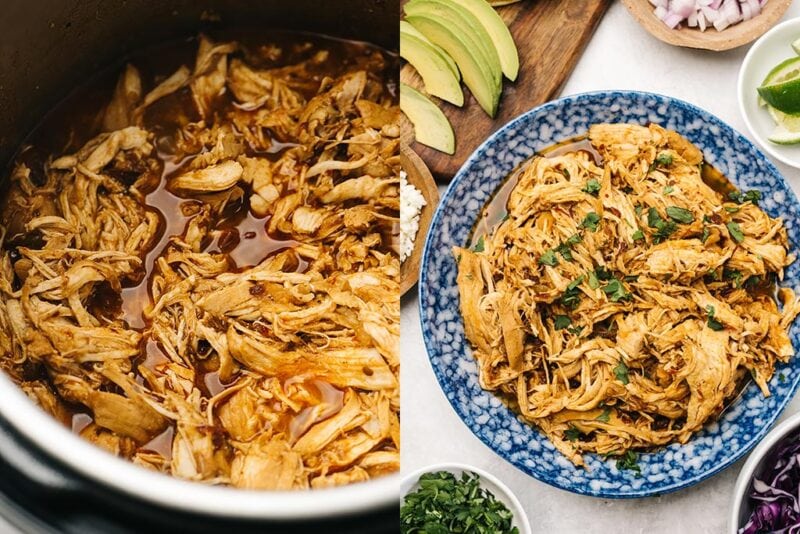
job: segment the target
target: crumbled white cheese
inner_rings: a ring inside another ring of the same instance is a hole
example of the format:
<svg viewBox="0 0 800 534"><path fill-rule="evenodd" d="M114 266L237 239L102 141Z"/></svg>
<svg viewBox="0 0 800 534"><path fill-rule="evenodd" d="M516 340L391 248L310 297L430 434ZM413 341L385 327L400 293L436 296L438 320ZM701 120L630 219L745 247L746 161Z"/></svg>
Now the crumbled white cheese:
<svg viewBox="0 0 800 534"><path fill-rule="evenodd" d="M414 244L419 228L419 218L422 207L426 205L426 200L419 190L415 187L407 182L405 172L401 170L400 175L401 184L400 193L401 202L400 207L400 256L402 262L411 255L414 249Z"/></svg>

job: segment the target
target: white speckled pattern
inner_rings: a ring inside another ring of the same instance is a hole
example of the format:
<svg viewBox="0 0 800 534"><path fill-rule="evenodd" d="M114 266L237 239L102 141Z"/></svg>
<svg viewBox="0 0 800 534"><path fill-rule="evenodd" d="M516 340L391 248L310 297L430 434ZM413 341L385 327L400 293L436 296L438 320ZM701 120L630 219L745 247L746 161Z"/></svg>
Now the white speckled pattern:
<svg viewBox="0 0 800 534"><path fill-rule="evenodd" d="M560 488L583 494L606 497L638 497L665 493L695 484L732 464L759 441L789 401L800 383L800 359L795 358L787 365L779 365L770 386L773 396L766 398L752 385L712 424L684 445L675 444L655 452L639 455L640 478L631 471L618 471L613 460L607 461L595 455L586 455L587 469L575 468L534 428L521 421L492 394L479 388L477 369L464 336L455 282L456 266L450 250L453 245L464 245L482 205L517 165L538 151L559 141L584 134L592 123L605 122L657 123L681 133L702 149L707 159L742 189L758 189L764 195L761 205L771 216L783 218L792 244L800 242L797 199L776 168L743 136L709 113L680 100L654 94L628 91L589 93L568 97L540 106L512 121L487 140L470 158L449 186L434 217L425 246L420 279L420 312L422 332L434 373L453 408L476 436L498 454L533 477ZM800 261L787 268L784 284L797 288L800 277ZM791 330L793 345L799 347L800 327L796 321Z"/></svg>

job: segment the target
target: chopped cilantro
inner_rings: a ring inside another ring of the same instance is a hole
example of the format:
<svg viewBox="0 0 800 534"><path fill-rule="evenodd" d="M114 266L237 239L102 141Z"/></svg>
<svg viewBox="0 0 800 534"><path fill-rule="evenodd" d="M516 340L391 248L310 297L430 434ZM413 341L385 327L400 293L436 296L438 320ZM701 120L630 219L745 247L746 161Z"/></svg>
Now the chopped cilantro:
<svg viewBox="0 0 800 534"><path fill-rule="evenodd" d="M708 227L703 225L703 229L701 237L701 242L704 243L706 242L710 235L710 231Z"/></svg>
<svg viewBox="0 0 800 534"><path fill-rule="evenodd" d="M591 289L597 289L600 285L599 280L595 272L591 270L588 274L588 284Z"/></svg>
<svg viewBox="0 0 800 534"><path fill-rule="evenodd" d="M740 209L739 207L731 206L726 206L724 209L729 213L736 213L740 211Z"/></svg>
<svg viewBox="0 0 800 534"><path fill-rule="evenodd" d="M637 217L640 217L643 209L643 206L639 204L638 203L635 207L635 212Z"/></svg>
<svg viewBox="0 0 800 534"><path fill-rule="evenodd" d="M608 407L604 407L602 413L595 419L598 421L602 422L607 423L610 421L610 417L611 409Z"/></svg>
<svg viewBox="0 0 800 534"><path fill-rule="evenodd" d="M662 152L657 157L655 160L655 163L662 166L670 166L673 162L673 157L670 153Z"/></svg>
<svg viewBox="0 0 800 534"><path fill-rule="evenodd" d="M674 206L670 206L666 208L666 214L673 220L679 223L685 224L689 224L694 221L694 217L693 213L689 210L680 207Z"/></svg>
<svg viewBox="0 0 800 534"><path fill-rule="evenodd" d="M596 275L599 280L604 281L608 280L612 278L612 273L607 269L603 266L598 266L595 270Z"/></svg>
<svg viewBox="0 0 800 534"><path fill-rule="evenodd" d="M744 239L744 235L738 223L732 221L727 223L727 227L731 236L737 243L741 243Z"/></svg>
<svg viewBox="0 0 800 534"><path fill-rule="evenodd" d="M564 176L568 179L571 177L570 172L566 169L562 169L561 171Z"/></svg>
<svg viewBox="0 0 800 534"><path fill-rule="evenodd" d="M437 534L451 532L482 534L496 533L509 534L518 534L518 527L512 526L514 519L514 513L490 491L483 486L479 475L469 472L463 472L459 477L445 470L422 474L418 481L418 489L403 496L399 514L400 532L404 534L415 533Z"/></svg>
<svg viewBox="0 0 800 534"><path fill-rule="evenodd" d="M473 248L473 252L483 252L485 248L484 237L485 236L481 236L474 247Z"/></svg>
<svg viewBox="0 0 800 534"><path fill-rule="evenodd" d="M593 232L597 231L600 220L600 218L598 214L594 212L589 212L586 216L582 221L581 226L588 229Z"/></svg>
<svg viewBox="0 0 800 534"><path fill-rule="evenodd" d="M566 328L571 325L571 319L566 315L556 315L554 319L554 326L556 330L561 330Z"/></svg>
<svg viewBox="0 0 800 534"><path fill-rule="evenodd" d="M552 267L558 264L558 260L553 250L549 250L542 254L538 261L541 264L547 265Z"/></svg>
<svg viewBox="0 0 800 534"><path fill-rule="evenodd" d="M724 325L715 319L715 308L710 305L706 307L707 319L707 324L709 328L715 331L723 330Z"/></svg>
<svg viewBox="0 0 800 534"><path fill-rule="evenodd" d="M641 476L641 469L637 462L637 457L636 453L629 449L624 455L619 457L616 461L616 465L617 469L622 470L630 470L635 472L637 477Z"/></svg>
<svg viewBox="0 0 800 534"><path fill-rule="evenodd" d="M641 229L637 229L631 236L634 242L635 241L644 240L644 235Z"/></svg>
<svg viewBox="0 0 800 534"><path fill-rule="evenodd" d="M585 277L582 275L568 284L568 285L561 298L561 303L568 308L574 308L580 303L580 291L578 287Z"/></svg>
<svg viewBox="0 0 800 534"><path fill-rule="evenodd" d="M603 290L609 297L612 302L616 302L630 298L631 296L630 292L626 290L625 285L616 278L611 278L603 288Z"/></svg>
<svg viewBox="0 0 800 534"><path fill-rule="evenodd" d="M597 179L592 178L587 181L585 187L581 190L596 197L600 190L601 186Z"/></svg>
<svg viewBox="0 0 800 534"><path fill-rule="evenodd" d="M655 229L654 239L656 243L658 243L668 238L677 228L676 224L672 221L666 221L662 219L656 208L651 207L648 211L648 226Z"/></svg>
<svg viewBox="0 0 800 534"><path fill-rule="evenodd" d="M781 372L778 377L780 383L784 383L786 381L786 377L784 373L782 372Z"/></svg>
<svg viewBox="0 0 800 534"><path fill-rule="evenodd" d="M762 198L761 192L756 190L753 190L743 193L740 191L735 191L728 194L729 198L733 201L739 203L750 202L753 204L758 205L759 200Z"/></svg>
<svg viewBox="0 0 800 534"><path fill-rule="evenodd" d="M623 385L627 385L629 382L628 372L628 368L624 362L621 359L619 363L614 369L614 373L616 377Z"/></svg>
<svg viewBox="0 0 800 534"><path fill-rule="evenodd" d="M583 326L572 326L567 328L567 331L575 335L579 336L583 330Z"/></svg>
<svg viewBox="0 0 800 534"><path fill-rule="evenodd" d="M564 438L569 441L575 441L579 439L581 432L577 428L571 425L564 433Z"/></svg>
<svg viewBox="0 0 800 534"><path fill-rule="evenodd" d="M731 280L733 283L735 288L742 288L742 279L743 277L741 272L735 269L723 268L723 275L726 280Z"/></svg>
<svg viewBox="0 0 800 534"><path fill-rule="evenodd" d="M664 187L663 192L664 195L668 195L674 191L674 187L670 185Z"/></svg>
<svg viewBox="0 0 800 534"><path fill-rule="evenodd" d="M564 260L571 261L573 258L571 251L571 247L581 242L583 237L579 234L574 234L561 244L557 247L554 250L560 254Z"/></svg>

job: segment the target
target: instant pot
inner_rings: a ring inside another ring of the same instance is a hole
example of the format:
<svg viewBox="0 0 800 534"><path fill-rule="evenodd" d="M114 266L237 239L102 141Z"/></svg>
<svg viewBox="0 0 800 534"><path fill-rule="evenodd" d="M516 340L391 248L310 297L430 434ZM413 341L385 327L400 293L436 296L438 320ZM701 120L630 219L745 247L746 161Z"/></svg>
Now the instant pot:
<svg viewBox="0 0 800 534"><path fill-rule="evenodd" d="M21 530L35 532L116 533L145 531L208 532L230 529L234 532L323 532L374 533L399 531L398 509L399 475L387 476L363 483L323 490L292 492L257 492L195 484L148 471L109 454L83 441L35 406L9 379L0 375L0 514ZM0 160L4 167L28 134L54 105L93 75L120 62L127 53L151 44L232 28L256 29L268 36L271 29L291 29L369 42L396 51L398 42L398 0L197 0L4 0L0 28Z"/></svg>

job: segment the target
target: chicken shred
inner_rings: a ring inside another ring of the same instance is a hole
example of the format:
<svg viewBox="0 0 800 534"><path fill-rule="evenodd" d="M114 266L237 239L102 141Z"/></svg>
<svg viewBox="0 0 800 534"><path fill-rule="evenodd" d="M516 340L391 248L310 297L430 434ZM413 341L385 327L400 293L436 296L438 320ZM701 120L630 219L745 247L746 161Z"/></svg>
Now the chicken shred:
<svg viewBox="0 0 800 534"><path fill-rule="evenodd" d="M655 125L599 124L591 127L587 138L602 163L584 149L531 159L521 170L508 198L506 217L483 233L474 249L456 247L460 304L466 334L478 363L480 386L513 400L525 420L541 429L559 451L577 465L583 465L582 453L619 454L687 440L717 416L749 375L767 397L776 362L786 362L795 354L786 331L800 310L800 302L790 288L780 288L780 308L769 291L783 275L783 269L794 261L782 220L771 218L757 206L758 195L722 194L703 181L703 153L680 135Z"/></svg>
<svg viewBox="0 0 800 534"><path fill-rule="evenodd" d="M392 239L399 220L399 114L386 53L368 46L297 36L283 46L252 47L200 37L195 62L157 79L146 78L133 63L125 66L92 138L44 160L42 173L21 157L12 173L10 188L3 202L0 268L0 365L38 405L91 442L144 467L194 481L263 490L313 489L363 481L399 470L399 256ZM172 213L149 201L161 193L176 201ZM330 61L331 47L343 47L348 61Z"/></svg>

